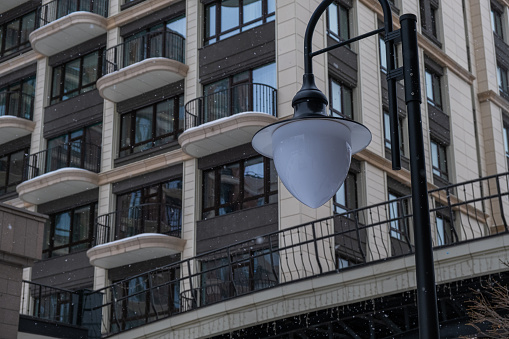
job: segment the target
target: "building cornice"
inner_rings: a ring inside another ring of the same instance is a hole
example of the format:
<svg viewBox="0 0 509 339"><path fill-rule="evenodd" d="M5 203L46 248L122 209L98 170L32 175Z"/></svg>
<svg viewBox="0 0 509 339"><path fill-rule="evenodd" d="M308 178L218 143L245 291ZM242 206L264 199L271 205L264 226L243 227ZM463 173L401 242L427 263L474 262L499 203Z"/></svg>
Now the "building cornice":
<svg viewBox="0 0 509 339"><path fill-rule="evenodd" d="M18 56L8 60L0 63L0 76L11 73L26 66L30 64L35 63L40 59L46 57L32 50L30 51L22 54Z"/></svg>
<svg viewBox="0 0 509 339"><path fill-rule="evenodd" d="M488 101L492 102L496 105L502 109L507 110L509 110L509 101L505 99L498 94L492 90L482 92L478 93L478 98L480 103L482 103Z"/></svg>

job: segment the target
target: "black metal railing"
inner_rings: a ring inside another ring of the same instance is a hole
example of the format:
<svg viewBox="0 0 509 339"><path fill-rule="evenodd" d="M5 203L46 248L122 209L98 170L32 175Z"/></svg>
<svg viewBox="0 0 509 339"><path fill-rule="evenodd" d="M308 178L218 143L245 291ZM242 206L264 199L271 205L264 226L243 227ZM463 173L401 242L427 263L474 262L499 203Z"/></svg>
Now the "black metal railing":
<svg viewBox="0 0 509 339"><path fill-rule="evenodd" d="M109 2L108 0L55 0L39 7L37 11L37 17L39 18L38 27L41 27L74 12L83 11L94 13L102 16L107 17Z"/></svg>
<svg viewBox="0 0 509 339"><path fill-rule="evenodd" d="M209 94L202 97L191 100L185 106L186 116L185 129L193 127L222 118L227 117L244 112L262 112L273 116L277 116L276 108L277 102L277 90L269 85L254 83L246 83L233 86L227 89Z"/></svg>
<svg viewBox="0 0 509 339"><path fill-rule="evenodd" d="M99 216L96 220L96 234L94 246L104 244L113 240L117 240L145 233L159 233L177 237L181 236L182 217L181 206L176 206L164 203L148 203L135 206L128 209L114 212ZM110 233L113 228L116 232L113 239L110 238Z"/></svg>
<svg viewBox="0 0 509 339"><path fill-rule="evenodd" d="M185 38L180 34L165 27L160 30L145 33L145 34L128 39L123 43L105 50L104 54L103 71L104 75L115 71L149 58L162 57L172 59L184 63Z"/></svg>
<svg viewBox="0 0 509 339"><path fill-rule="evenodd" d="M24 180L29 180L43 174L67 167L79 168L91 171L96 173L100 172L101 147L93 144L83 143L79 141L60 145L34 154L28 155L25 159L25 167Z"/></svg>
<svg viewBox="0 0 509 339"><path fill-rule="evenodd" d="M15 91L5 91L0 93L0 116L13 116L30 120L32 120L33 116L34 104L34 96L29 94L24 93Z"/></svg>
<svg viewBox="0 0 509 339"><path fill-rule="evenodd" d="M96 292L111 297L93 311L103 315L102 332L106 335L116 333L176 314L233 298L242 295L307 278L338 272L345 268L376 263L391 257L399 257L413 253L412 218L410 196L408 196L358 209L260 236L253 239L208 252L120 281ZM431 221L435 247L451 246L508 232L507 218L509 203L509 172L436 189L429 192ZM168 277L146 282L149 275L156 277Z"/></svg>

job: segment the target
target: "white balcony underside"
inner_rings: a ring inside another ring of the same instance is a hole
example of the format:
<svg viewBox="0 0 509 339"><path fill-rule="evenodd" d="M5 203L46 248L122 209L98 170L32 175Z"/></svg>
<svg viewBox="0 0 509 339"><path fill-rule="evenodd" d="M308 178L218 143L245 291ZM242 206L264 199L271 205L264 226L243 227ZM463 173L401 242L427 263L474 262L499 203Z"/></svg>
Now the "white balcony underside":
<svg viewBox="0 0 509 339"><path fill-rule="evenodd" d="M75 46L106 33L107 22L106 18L94 13L86 12L74 12L50 23L32 32L29 37L33 49L45 56L51 56Z"/></svg>
<svg viewBox="0 0 509 339"><path fill-rule="evenodd" d="M185 246L186 240L179 238L162 234L150 233L144 233L138 235L96 246L87 251L87 256L89 257L91 265L107 269L118 267L135 263L159 258L170 255L182 252Z"/></svg>
<svg viewBox="0 0 509 339"><path fill-rule="evenodd" d="M277 121L277 118L265 113L251 112L244 112L210 122L187 130L181 134L178 140L184 152L194 157L199 158L241 145L251 142L252 138L257 131L266 126Z"/></svg>
<svg viewBox="0 0 509 339"><path fill-rule="evenodd" d="M18 185L16 189L21 200L37 205L83 192L98 187L99 178L98 174L87 170L76 168L63 168L34 178Z"/></svg>
<svg viewBox="0 0 509 339"><path fill-rule="evenodd" d="M187 74L188 66L178 61L170 59L157 57L159 58L150 58L121 69L115 72L106 75L100 78L97 82L97 87L101 96L106 99L115 102L123 101L180 80L184 79Z"/></svg>
<svg viewBox="0 0 509 339"><path fill-rule="evenodd" d="M0 116L0 144L15 140L21 137L28 135L32 133L35 127L35 122L25 119L12 116Z"/></svg>

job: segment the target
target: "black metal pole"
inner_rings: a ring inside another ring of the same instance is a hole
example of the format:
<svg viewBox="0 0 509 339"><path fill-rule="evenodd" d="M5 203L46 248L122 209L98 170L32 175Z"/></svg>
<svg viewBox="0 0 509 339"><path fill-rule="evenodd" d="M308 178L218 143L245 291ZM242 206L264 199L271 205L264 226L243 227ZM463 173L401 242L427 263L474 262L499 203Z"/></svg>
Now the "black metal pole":
<svg viewBox="0 0 509 339"><path fill-rule="evenodd" d="M420 104L421 100L418 48L417 41L416 16L412 14L405 14L400 17L403 58L403 73L405 85L405 99L407 106L410 155L410 164L414 234L418 313L420 338L439 339L439 327L436 292L429 208L424 149Z"/></svg>

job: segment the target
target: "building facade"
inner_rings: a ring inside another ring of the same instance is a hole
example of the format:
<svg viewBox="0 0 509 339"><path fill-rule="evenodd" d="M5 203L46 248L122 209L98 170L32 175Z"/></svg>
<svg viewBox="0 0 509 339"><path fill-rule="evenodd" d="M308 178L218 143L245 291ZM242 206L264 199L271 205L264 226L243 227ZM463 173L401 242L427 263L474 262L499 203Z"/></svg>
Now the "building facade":
<svg viewBox="0 0 509 339"><path fill-rule="evenodd" d="M402 82L398 84L399 130L403 169L394 172L391 162L384 35L375 35L313 58L317 86L328 96L330 114L363 123L374 135L369 147L353 157L347 180L331 201L314 210L292 198L277 176L272 160L258 155L250 145L251 137L262 127L292 115L291 99L300 88L303 71L303 37L308 21L319 1L234 0L10 0L0 3L0 202L50 216L45 226L41 260L25 271L18 338L32 334L65 337L65 325L87 336L194 338L219 336L296 338L331 335L373 338L414 336L417 329L407 119ZM391 4L396 29L401 13L417 14L424 140L441 323L444 336L474 333L466 325L466 310L461 304L467 290L495 280L505 282L507 231L509 144L509 2L472 0L392 0ZM319 49L382 27L383 13L377 0L335 0L316 27L312 48ZM44 331L31 325L34 319L48 323ZM401 46L396 61L401 66Z"/></svg>

